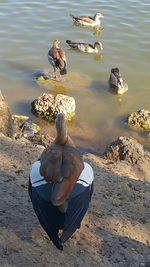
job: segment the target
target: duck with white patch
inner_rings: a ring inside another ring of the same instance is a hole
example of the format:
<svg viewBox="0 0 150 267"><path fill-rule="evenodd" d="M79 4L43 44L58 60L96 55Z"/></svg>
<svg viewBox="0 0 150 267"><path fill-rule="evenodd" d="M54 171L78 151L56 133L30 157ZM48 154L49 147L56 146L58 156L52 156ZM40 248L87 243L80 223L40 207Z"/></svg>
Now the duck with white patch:
<svg viewBox="0 0 150 267"><path fill-rule="evenodd" d="M104 18L104 16L100 13L96 13L93 17L89 16L75 16L71 14L69 15L72 17L75 24L75 25L80 26L91 26L93 27L101 25L101 23L100 18Z"/></svg>
<svg viewBox="0 0 150 267"><path fill-rule="evenodd" d="M98 42L96 42L93 44L88 43L84 42L75 42L70 40L66 40L66 42L70 47L71 48L75 50L77 50L81 52L88 53L99 53L100 50L103 50L102 43L97 41Z"/></svg>

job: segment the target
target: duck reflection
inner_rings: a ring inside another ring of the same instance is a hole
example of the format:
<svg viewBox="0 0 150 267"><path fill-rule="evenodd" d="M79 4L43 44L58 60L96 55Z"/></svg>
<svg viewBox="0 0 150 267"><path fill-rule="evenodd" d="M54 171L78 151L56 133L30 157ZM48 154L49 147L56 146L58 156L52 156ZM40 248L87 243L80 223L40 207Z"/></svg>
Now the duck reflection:
<svg viewBox="0 0 150 267"><path fill-rule="evenodd" d="M104 29L103 27L99 26L95 26L93 29L93 35L98 36L101 34Z"/></svg>
<svg viewBox="0 0 150 267"><path fill-rule="evenodd" d="M93 60L98 61L102 60L103 59L103 55L100 53L98 54L93 54Z"/></svg>
<svg viewBox="0 0 150 267"><path fill-rule="evenodd" d="M93 35L95 36L99 36L102 32L104 29L101 25L95 26L94 27L82 25L83 26L79 25L78 25L74 22L73 21L73 26L81 28L88 29L93 31Z"/></svg>

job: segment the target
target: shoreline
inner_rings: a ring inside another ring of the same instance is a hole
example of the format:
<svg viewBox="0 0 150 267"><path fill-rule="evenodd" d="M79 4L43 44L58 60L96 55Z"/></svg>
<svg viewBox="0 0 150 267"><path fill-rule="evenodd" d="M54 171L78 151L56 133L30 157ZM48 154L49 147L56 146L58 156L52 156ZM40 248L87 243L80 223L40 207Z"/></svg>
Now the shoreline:
<svg viewBox="0 0 150 267"><path fill-rule="evenodd" d="M94 171L94 191L91 203L87 213L83 220L80 228L64 245L64 251L60 252L54 247L41 227L34 213L28 193L28 177L30 166L39 156L45 147L30 142L30 141L22 137L17 140L8 137L0 132L0 196L1 204L0 213L1 217L0 224L0 266L5 267L57 267L61 266L68 267L72 266L85 267L125 267L129 266L136 267L148 267L150 263L150 255L149 251L150 243L150 233L149 229L150 221L150 206L149 202L150 188L150 180L149 171L150 167L144 165L132 164L124 160L120 160L116 161L105 159L97 155L86 153L84 155L84 160L90 163Z"/></svg>

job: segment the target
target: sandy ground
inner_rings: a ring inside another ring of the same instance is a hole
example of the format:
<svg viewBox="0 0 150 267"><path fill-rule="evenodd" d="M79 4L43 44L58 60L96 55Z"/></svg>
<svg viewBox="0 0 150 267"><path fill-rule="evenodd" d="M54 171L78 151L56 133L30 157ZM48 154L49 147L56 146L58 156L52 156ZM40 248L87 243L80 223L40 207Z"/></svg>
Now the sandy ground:
<svg viewBox="0 0 150 267"><path fill-rule="evenodd" d="M41 227L34 213L27 191L28 175L30 165L38 158L44 147L35 145L24 139L14 141L0 133L0 204L0 267L56 267L60 266L69 267L107 267L133 267L150 266L150 178L139 169L132 166L124 162L114 163L92 154L87 154L83 157L93 166L95 178L93 198L91 204L79 230L65 243L63 253L55 248Z"/></svg>

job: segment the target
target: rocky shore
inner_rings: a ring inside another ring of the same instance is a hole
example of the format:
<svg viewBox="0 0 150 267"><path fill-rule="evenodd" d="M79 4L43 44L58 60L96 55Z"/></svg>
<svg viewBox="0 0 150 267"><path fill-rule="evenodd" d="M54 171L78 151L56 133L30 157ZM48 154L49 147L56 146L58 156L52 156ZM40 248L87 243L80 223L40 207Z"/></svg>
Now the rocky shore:
<svg viewBox="0 0 150 267"><path fill-rule="evenodd" d="M130 138L122 137L111 144L102 157L94 154L84 154L85 160L89 162L93 168L94 172L94 193L90 207L82 223L81 227L65 245L63 252L58 251L51 243L41 227L33 211L31 203L28 194L28 175L31 164L36 160L43 150L44 146L31 141L21 135L16 139L14 136L14 130L10 111L7 104L1 94L0 99L0 193L1 200L0 215L0 267L56 267L60 266L69 267L78 267L82 266L91 267L146 267L150 266L150 162L150 153L143 148L136 140L130 140Z"/></svg>

